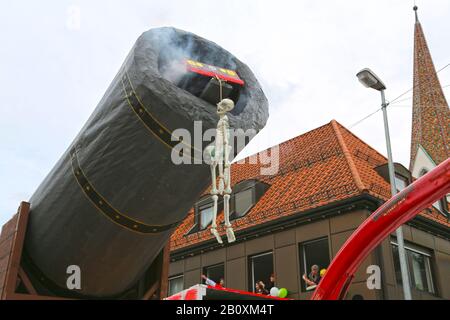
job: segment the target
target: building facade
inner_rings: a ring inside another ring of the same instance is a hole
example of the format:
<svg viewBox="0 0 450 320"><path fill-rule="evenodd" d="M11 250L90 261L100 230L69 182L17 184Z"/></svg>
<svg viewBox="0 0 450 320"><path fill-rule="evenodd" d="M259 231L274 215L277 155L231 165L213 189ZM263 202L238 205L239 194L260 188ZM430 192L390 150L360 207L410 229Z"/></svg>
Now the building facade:
<svg viewBox="0 0 450 320"><path fill-rule="evenodd" d="M169 274L169 295L201 282L204 274L215 281L224 278L226 287L249 291L255 291L255 282L262 281L268 285L272 273L275 277L275 287L288 289L290 299L308 299L312 293L301 276L308 273L314 264L325 270L343 244L360 224L384 202L391 197L386 158L361 140L334 120L327 124L232 165L233 194L231 200L232 222L237 241L227 245L223 223L223 213L219 214L219 229L224 239L224 244L218 244L209 229L212 219L212 202L207 189L171 237L171 260ZM400 191L420 175L416 172L420 166L423 174L449 157L449 133L450 123L449 110L442 92L420 24L416 15L414 74L413 127L410 170L396 163L396 186ZM450 239L449 206L447 197L418 215L403 227L413 299L450 299ZM368 256L357 272L348 292L347 299L402 299L401 276L395 234L393 234ZM278 160L276 172L267 174L268 161L259 161L268 155ZM379 270L380 280L375 286L368 285L368 278ZM430 165L421 159L431 160Z"/></svg>

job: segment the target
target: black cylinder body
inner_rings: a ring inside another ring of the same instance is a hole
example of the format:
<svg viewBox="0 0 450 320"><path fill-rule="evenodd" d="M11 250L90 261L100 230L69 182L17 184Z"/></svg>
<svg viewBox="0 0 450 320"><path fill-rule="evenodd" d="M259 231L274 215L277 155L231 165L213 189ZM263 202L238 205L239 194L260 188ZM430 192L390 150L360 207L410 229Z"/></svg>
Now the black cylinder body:
<svg viewBox="0 0 450 320"><path fill-rule="evenodd" d="M47 288L50 294L66 290L67 266L74 265L80 266L82 287L78 293L87 297L115 297L133 287L167 242L174 228L184 217L200 193L211 182L208 165L189 164L175 165L171 159L172 147L179 142L170 140L174 129L185 128L194 135L194 121L202 121L203 130L215 127L218 119L215 106L179 88L161 73L170 61L185 58L193 58L206 63L236 70L245 83L234 111L229 115L231 128L261 130L268 117L268 103L258 83L250 69L228 52L214 43L190 33L172 28L160 28L145 32L138 39L123 65L90 118L67 150L30 199L31 211L25 246L27 269L40 288Z"/></svg>

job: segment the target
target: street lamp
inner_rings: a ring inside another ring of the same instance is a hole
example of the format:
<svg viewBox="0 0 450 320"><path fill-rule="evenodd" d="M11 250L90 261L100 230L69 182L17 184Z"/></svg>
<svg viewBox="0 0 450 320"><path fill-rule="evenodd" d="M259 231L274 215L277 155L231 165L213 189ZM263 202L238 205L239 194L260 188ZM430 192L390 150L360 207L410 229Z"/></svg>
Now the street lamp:
<svg viewBox="0 0 450 320"><path fill-rule="evenodd" d="M397 191L395 180L395 174L393 161L391 147L387 113L386 108L388 105L385 98L385 92L386 87L379 77L374 72L368 68L366 68L357 73L358 80L366 87L374 89L381 92L381 103L383 114L385 134L388 158L388 166L392 197L397 193ZM396 231L400 264L404 296L405 300L411 300L411 294L409 278L406 259L406 254L404 246L404 242L402 226L400 226Z"/></svg>

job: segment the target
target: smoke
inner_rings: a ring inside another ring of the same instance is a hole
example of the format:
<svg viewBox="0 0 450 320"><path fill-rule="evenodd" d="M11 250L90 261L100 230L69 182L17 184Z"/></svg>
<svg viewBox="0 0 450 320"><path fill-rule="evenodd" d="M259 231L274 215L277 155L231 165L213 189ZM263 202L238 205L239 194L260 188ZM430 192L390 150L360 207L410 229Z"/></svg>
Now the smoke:
<svg viewBox="0 0 450 320"><path fill-rule="evenodd" d="M184 76L188 75L187 74L186 66L183 60L179 59L181 60L174 60L168 63L164 68L161 73L164 78L176 84L180 83Z"/></svg>
<svg viewBox="0 0 450 320"><path fill-rule="evenodd" d="M152 31L144 34L152 38L150 40L153 46L157 45L158 59L157 63L159 73L161 77L193 95L199 97L201 97L211 78L193 72L189 72L186 65L186 59L197 61L212 66L226 69L233 70L239 74L241 70L245 75L246 69L238 70L239 61L232 54L215 43L189 32L170 27L165 27L150 30ZM229 98L235 102L235 107L231 114L236 115L240 114L247 102L247 90L246 86L239 88L236 86L231 90Z"/></svg>
<svg viewBox="0 0 450 320"><path fill-rule="evenodd" d="M160 28L153 31L156 33L157 41L160 46L160 51L159 62L158 60L160 74L166 79L178 85L183 78L188 75L185 63L185 59L190 59L197 60L199 56L195 54L194 45L194 34L183 34L177 31L177 29L167 27L165 28Z"/></svg>
<svg viewBox="0 0 450 320"><path fill-rule="evenodd" d="M237 64L233 61L234 57L231 54L214 43L201 38L191 33L184 32L170 27L165 27L154 30L157 42L160 46L160 54L158 63L160 73L164 78L173 83L179 85L182 80L185 81L193 75L186 70L185 60L189 59L216 66L234 70Z"/></svg>

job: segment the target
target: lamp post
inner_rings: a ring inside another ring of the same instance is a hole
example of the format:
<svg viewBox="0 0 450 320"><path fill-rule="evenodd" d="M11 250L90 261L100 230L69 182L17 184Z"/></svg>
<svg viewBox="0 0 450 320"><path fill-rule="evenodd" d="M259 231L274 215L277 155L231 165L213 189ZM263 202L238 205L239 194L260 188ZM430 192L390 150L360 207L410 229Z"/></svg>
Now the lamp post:
<svg viewBox="0 0 450 320"><path fill-rule="evenodd" d="M385 98L385 91L386 87L379 77L371 70L366 67L357 74L358 79L365 87L375 89L381 93L381 103L383 114L385 134L386 143L388 158L388 164L390 183L392 196L394 196L397 192L395 177L395 172L392 154L388 122L386 106L387 108L388 104ZM411 294L408 270L407 265L402 226L400 226L396 231L397 241L402 280L404 297L405 300L411 300Z"/></svg>

